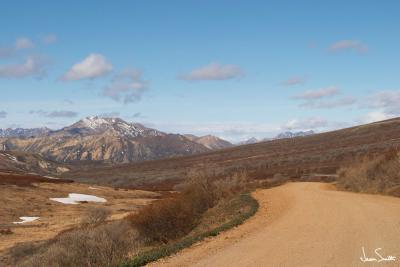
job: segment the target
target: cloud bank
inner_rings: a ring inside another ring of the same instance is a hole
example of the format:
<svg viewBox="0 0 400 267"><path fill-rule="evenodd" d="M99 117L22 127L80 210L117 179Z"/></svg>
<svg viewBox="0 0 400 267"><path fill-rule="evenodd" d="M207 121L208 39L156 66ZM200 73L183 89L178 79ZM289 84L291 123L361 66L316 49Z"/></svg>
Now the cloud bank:
<svg viewBox="0 0 400 267"><path fill-rule="evenodd" d="M133 69L129 69L119 73L115 75L110 83L105 87L103 91L103 95L111 98L116 101L125 103L125 104L139 101L144 93L148 88L149 82L144 80L140 71Z"/></svg>
<svg viewBox="0 0 400 267"><path fill-rule="evenodd" d="M30 56L22 63L12 64L8 64L0 65L0 78L9 78L7 79L16 78L21 78L25 77L32 76L40 78L44 76L46 72L47 63L42 57L36 56Z"/></svg>
<svg viewBox="0 0 400 267"><path fill-rule="evenodd" d="M44 117L53 118L70 118L77 117L78 115L78 113L73 111L63 110L50 111L38 110L37 110L30 111L30 114L36 114Z"/></svg>
<svg viewBox="0 0 400 267"><path fill-rule="evenodd" d="M292 77L286 80L281 82L282 85L287 86L293 86L303 84L307 81L306 80L304 77L300 77L299 76L295 77Z"/></svg>
<svg viewBox="0 0 400 267"><path fill-rule="evenodd" d="M240 78L244 76L244 72L239 66L233 65L224 65L213 63L208 65L195 69L188 73L180 76L179 78L183 80L190 81L196 81L217 80L226 80L231 79Z"/></svg>
<svg viewBox="0 0 400 267"><path fill-rule="evenodd" d="M292 99L311 100L315 99L319 99L321 98L335 95L339 93L339 89L333 86L329 87L315 90L309 90L297 95L293 96Z"/></svg>
<svg viewBox="0 0 400 267"><path fill-rule="evenodd" d="M282 128L286 130L308 130L326 127L328 126L328 123L326 119L318 117L311 117L313 118L309 118L298 120L300 119L294 119L290 120L283 125Z"/></svg>
<svg viewBox="0 0 400 267"><path fill-rule="evenodd" d="M359 41L355 40L341 40L334 43L329 47L329 51L332 52L337 52L347 50L351 50L355 51L359 53L365 53L368 51L368 47L366 45Z"/></svg>

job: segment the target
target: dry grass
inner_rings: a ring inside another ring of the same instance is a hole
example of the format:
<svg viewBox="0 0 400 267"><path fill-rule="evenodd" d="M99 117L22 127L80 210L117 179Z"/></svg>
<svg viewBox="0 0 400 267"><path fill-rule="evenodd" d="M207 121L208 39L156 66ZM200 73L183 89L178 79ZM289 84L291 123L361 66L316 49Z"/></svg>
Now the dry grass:
<svg viewBox="0 0 400 267"><path fill-rule="evenodd" d="M121 221L103 225L93 228L86 228L78 229L64 233L55 239L43 245L25 244L15 247L11 250L14 260L14 265L19 266L39 267L46 266L62 267L85 266L117 266L133 252L137 249L140 243L135 232L126 221Z"/></svg>
<svg viewBox="0 0 400 267"><path fill-rule="evenodd" d="M31 242L15 246L11 249L12 260L15 266L57 266L117 266L123 262L130 256L134 255L139 251L149 246L156 246L160 244L171 243L189 234L201 221L205 212L216 205L222 200L229 199L246 189L246 173L237 174L228 179L219 180L206 173L192 175L188 182L181 186L181 193L172 195L168 198L156 201L142 208L138 213L131 215L126 219L107 223L109 213L106 209L97 207L89 209L81 224L80 228L63 232L51 240L38 243Z"/></svg>
<svg viewBox="0 0 400 267"><path fill-rule="evenodd" d="M400 197L400 152L395 151L392 151L380 156L372 158L366 158L359 163L351 167L343 168L338 171L338 186L344 189L359 192L376 193L380 193L392 195Z"/></svg>

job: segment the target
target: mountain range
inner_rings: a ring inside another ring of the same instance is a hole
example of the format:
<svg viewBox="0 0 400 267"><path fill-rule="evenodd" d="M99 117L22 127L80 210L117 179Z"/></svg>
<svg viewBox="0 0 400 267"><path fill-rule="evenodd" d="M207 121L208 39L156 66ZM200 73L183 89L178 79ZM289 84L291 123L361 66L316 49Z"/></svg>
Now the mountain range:
<svg viewBox="0 0 400 267"><path fill-rule="evenodd" d="M171 134L147 127L139 123L130 123L118 118L109 118L94 116L84 118L73 124L58 130L51 130L47 128L18 129L0 129L0 151L16 151L37 154L48 159L61 163L69 163L79 161L98 161L114 163L124 163L165 158L203 153L226 148L233 147L232 143L212 135L200 136L189 134L184 135L178 134ZM249 144L278 139L312 135L314 131L294 132L287 131L271 139L260 139L252 138L238 144Z"/></svg>
<svg viewBox="0 0 400 267"><path fill-rule="evenodd" d="M123 163L164 158L175 156L182 156L208 152L212 150L232 146L230 143L217 137L211 136L200 137L166 133L150 128L138 123L130 123L118 118L105 118L96 116L85 118L69 126L63 128L59 130L51 131L46 128L30 129L26 129L15 131L8 129L1 132L8 132L0 140L0 150L12 150L33 153L37 153L49 159L59 162L71 162L84 160L101 161L108 161L114 163Z"/></svg>
<svg viewBox="0 0 400 267"><path fill-rule="evenodd" d="M47 134L52 131L48 128L45 127L41 128L33 128L29 129L19 128L11 129L13 128L1 129L0 130L0 137L9 137L26 138L30 137L43 136Z"/></svg>
<svg viewBox="0 0 400 267"><path fill-rule="evenodd" d="M262 142L274 140L290 138L301 137L312 135L316 134L315 133L314 131L310 130L306 131L302 131L294 132L288 131L281 133L277 135L273 138L270 138L258 139L254 137L251 138L238 143L238 145L252 144Z"/></svg>

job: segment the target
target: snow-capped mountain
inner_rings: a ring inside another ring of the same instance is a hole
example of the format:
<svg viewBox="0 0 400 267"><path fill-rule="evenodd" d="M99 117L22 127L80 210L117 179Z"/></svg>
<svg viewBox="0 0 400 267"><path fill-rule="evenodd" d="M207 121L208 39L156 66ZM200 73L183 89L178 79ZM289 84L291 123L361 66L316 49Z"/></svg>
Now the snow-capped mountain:
<svg viewBox="0 0 400 267"><path fill-rule="evenodd" d="M60 162L70 162L83 160L106 161L117 163L159 159L174 156L188 155L210 151L210 149L201 144L190 140L183 135L175 134L168 134L154 129L148 128L138 123L129 123L121 119L117 118L87 117L69 126L56 131L49 132L45 137L39 136L35 138L0 138L0 146L5 150L13 150L33 153L37 153L50 159Z"/></svg>
<svg viewBox="0 0 400 267"><path fill-rule="evenodd" d="M303 131L295 132L287 131L279 134L272 138L256 139L258 138L253 137L249 139L239 142L238 145L255 144L253 143L263 142L281 139L290 138L307 136L315 134L315 132L311 130L307 131Z"/></svg>
<svg viewBox="0 0 400 267"><path fill-rule="evenodd" d="M70 126L64 128L55 132L58 133L76 135L76 134L83 135L90 135L106 133L112 135L128 137L135 137L162 136L166 135L166 134L157 130L145 127L141 124L137 123L129 123L119 118L106 118L95 116L93 117L87 117L77 122Z"/></svg>
<svg viewBox="0 0 400 267"><path fill-rule="evenodd" d="M292 132L288 131L283 133L278 134L274 139L278 139L291 138L298 137L307 136L315 134L315 132L311 130L307 131Z"/></svg>
<svg viewBox="0 0 400 267"><path fill-rule="evenodd" d="M260 142L260 140L254 137L252 137L248 139L240 142L236 144L241 145L252 144Z"/></svg>

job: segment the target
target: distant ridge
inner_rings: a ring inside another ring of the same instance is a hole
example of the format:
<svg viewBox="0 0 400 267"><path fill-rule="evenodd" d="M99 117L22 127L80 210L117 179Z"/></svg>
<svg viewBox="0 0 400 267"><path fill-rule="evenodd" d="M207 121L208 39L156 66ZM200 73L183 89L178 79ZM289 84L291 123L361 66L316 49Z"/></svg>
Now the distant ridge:
<svg viewBox="0 0 400 267"><path fill-rule="evenodd" d="M215 136L211 135L209 135L198 137L194 135L185 135L188 139L204 146L208 148L208 149L215 150L231 147L233 146L233 144L227 141Z"/></svg>
<svg viewBox="0 0 400 267"><path fill-rule="evenodd" d="M275 140L289 138L302 137L317 134L312 130L308 130L310 131L301 131L295 132L287 131L279 134L272 138L256 139L258 138L253 137L249 139L236 143L239 145L252 144L260 142Z"/></svg>

